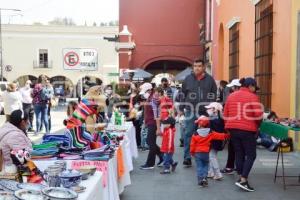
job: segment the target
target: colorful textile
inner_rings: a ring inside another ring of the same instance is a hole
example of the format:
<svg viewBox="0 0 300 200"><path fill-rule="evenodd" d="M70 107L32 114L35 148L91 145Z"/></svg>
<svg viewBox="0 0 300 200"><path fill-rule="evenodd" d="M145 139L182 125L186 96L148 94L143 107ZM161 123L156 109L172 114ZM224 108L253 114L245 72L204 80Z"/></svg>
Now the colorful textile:
<svg viewBox="0 0 300 200"><path fill-rule="evenodd" d="M87 117L91 115L96 114L96 107L97 105L95 101L90 100L86 99L82 99L77 108L73 113L72 117L68 120L67 124L67 128L73 128L77 126L82 126L82 124L86 122Z"/></svg>
<svg viewBox="0 0 300 200"><path fill-rule="evenodd" d="M90 143L93 139L91 135L87 132L84 129L84 127L78 126L71 129L68 129L65 134L69 138L70 142L70 147L73 148L84 148L90 144Z"/></svg>

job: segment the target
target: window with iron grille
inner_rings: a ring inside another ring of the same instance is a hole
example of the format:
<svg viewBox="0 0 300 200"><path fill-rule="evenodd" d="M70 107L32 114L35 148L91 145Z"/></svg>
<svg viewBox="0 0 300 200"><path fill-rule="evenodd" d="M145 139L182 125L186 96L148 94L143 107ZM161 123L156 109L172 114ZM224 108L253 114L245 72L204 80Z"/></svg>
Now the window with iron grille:
<svg viewBox="0 0 300 200"><path fill-rule="evenodd" d="M46 49L39 49L39 67L43 68L47 68L48 66L48 50Z"/></svg>
<svg viewBox="0 0 300 200"><path fill-rule="evenodd" d="M255 12L255 77L257 82L260 87L258 94L262 103L264 104L266 110L271 110L272 81L272 67L273 45L273 0L262 0L256 5Z"/></svg>
<svg viewBox="0 0 300 200"><path fill-rule="evenodd" d="M229 80L235 79L239 77L239 26L237 22L236 24L229 29Z"/></svg>

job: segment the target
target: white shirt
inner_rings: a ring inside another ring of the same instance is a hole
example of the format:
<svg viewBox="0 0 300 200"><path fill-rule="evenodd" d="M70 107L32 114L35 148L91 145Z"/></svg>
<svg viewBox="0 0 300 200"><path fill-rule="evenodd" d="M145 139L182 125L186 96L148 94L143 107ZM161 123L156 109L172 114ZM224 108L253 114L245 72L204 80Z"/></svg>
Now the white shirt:
<svg viewBox="0 0 300 200"><path fill-rule="evenodd" d="M31 96L32 90L31 88L23 87L22 87L19 92L20 92L20 93L22 97L22 102L27 104L31 104L33 99Z"/></svg>
<svg viewBox="0 0 300 200"><path fill-rule="evenodd" d="M4 111L6 115L10 115L14 110L17 110L21 109L22 111L22 97L19 91L11 92L6 92L8 91L4 92L3 97L4 107Z"/></svg>

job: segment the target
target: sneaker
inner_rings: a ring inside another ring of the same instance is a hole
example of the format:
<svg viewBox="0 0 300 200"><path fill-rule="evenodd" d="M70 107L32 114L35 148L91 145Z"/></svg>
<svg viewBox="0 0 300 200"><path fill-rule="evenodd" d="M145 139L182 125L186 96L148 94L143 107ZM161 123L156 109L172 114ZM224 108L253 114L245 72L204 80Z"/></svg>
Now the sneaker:
<svg viewBox="0 0 300 200"><path fill-rule="evenodd" d="M217 176L214 176L213 179L217 181L222 181L224 177L221 175Z"/></svg>
<svg viewBox="0 0 300 200"><path fill-rule="evenodd" d="M175 172L176 168L178 164L178 162L174 162L171 167L171 171L174 172Z"/></svg>
<svg viewBox="0 0 300 200"><path fill-rule="evenodd" d="M154 166L147 166L146 164L139 167L141 168L139 169L144 170L149 170L154 169Z"/></svg>
<svg viewBox="0 0 300 200"><path fill-rule="evenodd" d="M235 185L246 191L250 192L254 192L255 191L254 188L253 188L249 185L248 181L244 182L236 182Z"/></svg>
<svg viewBox="0 0 300 200"><path fill-rule="evenodd" d="M208 186L208 182L207 178L204 178L202 182L203 182L203 186L206 187Z"/></svg>
<svg viewBox="0 0 300 200"><path fill-rule="evenodd" d="M229 175L233 175L234 173L234 169L226 168L225 168L221 170L221 173Z"/></svg>
<svg viewBox="0 0 300 200"><path fill-rule="evenodd" d="M208 173L207 179L208 178L214 178L215 177L213 173Z"/></svg>
<svg viewBox="0 0 300 200"><path fill-rule="evenodd" d="M172 172L168 169L164 169L164 170L159 173L161 174L170 174Z"/></svg>
<svg viewBox="0 0 300 200"><path fill-rule="evenodd" d="M163 167L163 163L164 163L163 159L159 159L161 160L157 163L157 167Z"/></svg>
<svg viewBox="0 0 300 200"><path fill-rule="evenodd" d="M201 188L205 187L204 184L204 182L203 181L199 181L198 184Z"/></svg>
<svg viewBox="0 0 300 200"><path fill-rule="evenodd" d="M191 167L192 165L191 159L186 159L183 161L183 165L187 167Z"/></svg>

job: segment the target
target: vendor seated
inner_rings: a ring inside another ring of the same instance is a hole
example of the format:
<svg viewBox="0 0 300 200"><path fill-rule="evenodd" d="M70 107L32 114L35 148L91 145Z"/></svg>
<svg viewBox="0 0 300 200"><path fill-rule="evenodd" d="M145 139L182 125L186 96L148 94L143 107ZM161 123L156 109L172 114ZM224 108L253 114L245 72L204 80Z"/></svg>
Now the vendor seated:
<svg viewBox="0 0 300 200"><path fill-rule="evenodd" d="M29 120L29 118L27 114L20 110L16 110L11 113L11 115L10 120L3 125L0 129L0 148L2 152L2 158L0 158L2 166L2 170L0 173L3 174L12 173L16 173L16 168L12 161L11 156L11 150L21 150L25 149L29 151L30 153L32 150L32 144L30 140L27 136L26 131L29 124L28 118Z"/></svg>

